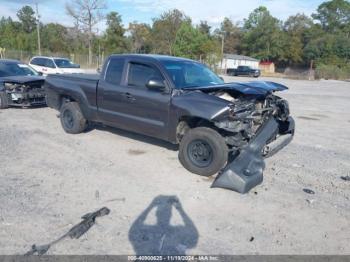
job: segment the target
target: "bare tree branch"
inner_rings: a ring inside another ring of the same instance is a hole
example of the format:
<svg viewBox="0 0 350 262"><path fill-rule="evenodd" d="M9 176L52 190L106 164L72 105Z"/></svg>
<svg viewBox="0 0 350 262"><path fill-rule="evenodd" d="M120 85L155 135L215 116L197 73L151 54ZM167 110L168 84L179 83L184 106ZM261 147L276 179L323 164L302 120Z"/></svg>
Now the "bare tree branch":
<svg viewBox="0 0 350 262"><path fill-rule="evenodd" d="M88 34L89 50L89 65L92 61L92 47L93 33L93 29L100 21L104 19L104 14L103 16L102 10L106 9L106 4L105 0L72 0L70 3L66 3L65 7L67 14L73 18Z"/></svg>

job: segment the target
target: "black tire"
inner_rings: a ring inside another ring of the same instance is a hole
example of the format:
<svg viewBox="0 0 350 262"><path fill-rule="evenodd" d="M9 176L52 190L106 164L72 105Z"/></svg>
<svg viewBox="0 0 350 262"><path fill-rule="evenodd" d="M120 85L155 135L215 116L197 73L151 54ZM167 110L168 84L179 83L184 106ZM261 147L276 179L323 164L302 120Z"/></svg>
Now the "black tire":
<svg viewBox="0 0 350 262"><path fill-rule="evenodd" d="M0 109L4 109L8 108L8 98L6 93L4 92L0 92Z"/></svg>
<svg viewBox="0 0 350 262"><path fill-rule="evenodd" d="M203 176L210 176L215 174L222 169L227 162L228 156L228 148L223 137L219 133L212 129L207 127L199 127L189 130L185 135L181 141L179 149L179 159L182 165L189 171L196 174Z"/></svg>
<svg viewBox="0 0 350 262"><path fill-rule="evenodd" d="M77 134L83 132L87 127L87 122L82 113L78 104L79 103L73 102L68 102L63 104L60 110L60 116L61 124L65 132L71 134Z"/></svg>

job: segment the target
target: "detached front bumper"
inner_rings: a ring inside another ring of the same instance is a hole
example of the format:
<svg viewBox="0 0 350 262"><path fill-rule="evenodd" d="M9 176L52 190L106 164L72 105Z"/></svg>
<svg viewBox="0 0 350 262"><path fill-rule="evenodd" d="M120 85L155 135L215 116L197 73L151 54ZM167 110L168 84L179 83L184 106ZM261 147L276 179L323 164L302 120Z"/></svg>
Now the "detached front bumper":
<svg viewBox="0 0 350 262"><path fill-rule="evenodd" d="M294 119L290 116L285 122L277 121L272 117L262 126L255 137L251 140L249 144L244 147L232 162L227 164L223 171L219 174L212 185L212 187L229 189L243 194L248 192L254 187L262 183L263 179L263 171L265 167L264 157L270 157L276 153L291 142L294 135L295 127Z"/></svg>

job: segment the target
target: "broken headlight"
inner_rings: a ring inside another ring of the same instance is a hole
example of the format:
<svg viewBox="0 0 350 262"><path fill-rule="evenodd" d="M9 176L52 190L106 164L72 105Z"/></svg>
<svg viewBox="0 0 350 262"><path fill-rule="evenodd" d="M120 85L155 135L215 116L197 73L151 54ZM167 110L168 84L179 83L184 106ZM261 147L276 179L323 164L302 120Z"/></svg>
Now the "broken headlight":
<svg viewBox="0 0 350 262"><path fill-rule="evenodd" d="M277 101L276 105L278 109L278 114L277 116L280 120L285 121L288 119L289 115L290 115L289 104L286 100L282 99L281 99Z"/></svg>
<svg viewBox="0 0 350 262"><path fill-rule="evenodd" d="M23 92L25 87L25 86L20 84L14 83L6 82L5 81L4 86L7 91L14 92Z"/></svg>

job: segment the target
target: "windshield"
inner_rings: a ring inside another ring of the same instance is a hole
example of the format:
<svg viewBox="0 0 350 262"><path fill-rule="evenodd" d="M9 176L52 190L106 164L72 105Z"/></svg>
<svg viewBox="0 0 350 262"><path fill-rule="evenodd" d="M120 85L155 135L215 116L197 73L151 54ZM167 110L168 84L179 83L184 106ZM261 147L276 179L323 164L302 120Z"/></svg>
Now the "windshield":
<svg viewBox="0 0 350 262"><path fill-rule="evenodd" d="M75 64L69 60L67 59L54 59L54 61L57 66L57 67L62 68L77 68L80 66L76 64Z"/></svg>
<svg viewBox="0 0 350 262"><path fill-rule="evenodd" d="M0 62L0 77L17 76L35 76L39 75L36 71L29 66L25 64L12 62Z"/></svg>
<svg viewBox="0 0 350 262"><path fill-rule="evenodd" d="M221 84L225 82L221 79L205 65L196 62L188 61L162 61L163 64L169 73L177 89L183 88L196 87L209 86Z"/></svg>

